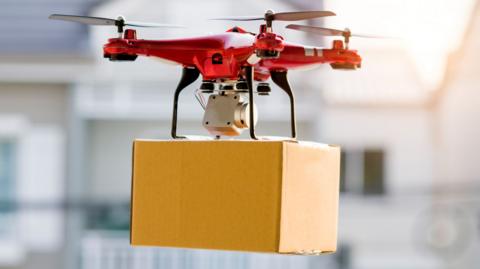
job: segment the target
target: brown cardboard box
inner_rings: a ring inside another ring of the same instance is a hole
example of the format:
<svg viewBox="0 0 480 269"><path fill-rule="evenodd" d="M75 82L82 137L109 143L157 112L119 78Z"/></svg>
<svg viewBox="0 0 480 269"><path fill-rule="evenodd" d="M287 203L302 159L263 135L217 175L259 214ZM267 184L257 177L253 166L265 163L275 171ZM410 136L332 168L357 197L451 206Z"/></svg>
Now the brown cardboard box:
<svg viewBox="0 0 480 269"><path fill-rule="evenodd" d="M303 142L299 143L276 141L159 141L136 140L134 144L133 166L131 233L131 245L137 245L213 249L304 254L316 254L336 251L340 158L340 148L333 146Z"/></svg>

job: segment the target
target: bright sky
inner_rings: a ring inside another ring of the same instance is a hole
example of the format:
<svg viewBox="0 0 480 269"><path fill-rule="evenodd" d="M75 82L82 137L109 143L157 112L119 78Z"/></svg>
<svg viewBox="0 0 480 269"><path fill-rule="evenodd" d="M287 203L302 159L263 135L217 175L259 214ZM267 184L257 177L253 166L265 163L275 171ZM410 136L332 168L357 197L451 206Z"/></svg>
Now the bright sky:
<svg viewBox="0 0 480 269"><path fill-rule="evenodd" d="M474 0L364 0L360 1L350 0L326 0L325 9L335 11L338 16L325 19L325 26L342 29L348 27L354 32L376 34L397 37L401 39L383 40L366 40L356 39L352 40L352 47L360 48L394 46L405 46L413 58L419 74L427 89L435 89L442 78L448 53L457 48L461 41L473 7Z"/></svg>

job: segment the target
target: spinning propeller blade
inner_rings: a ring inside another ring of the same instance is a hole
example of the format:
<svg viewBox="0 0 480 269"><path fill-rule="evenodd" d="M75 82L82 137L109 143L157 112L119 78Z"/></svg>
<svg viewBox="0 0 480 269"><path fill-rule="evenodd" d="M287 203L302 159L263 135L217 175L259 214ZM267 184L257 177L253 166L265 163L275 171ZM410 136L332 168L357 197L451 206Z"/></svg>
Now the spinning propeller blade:
<svg viewBox="0 0 480 269"><path fill-rule="evenodd" d="M132 22L134 21L129 22L125 21L124 17L120 16L116 19L98 17L84 16L71 15L55 14L49 15L49 19L66 21L75 22L92 25L100 25L115 26L118 28L118 32L122 34L124 26L141 27L169 28L179 28L184 27L179 25L165 24L154 23L142 22Z"/></svg>
<svg viewBox="0 0 480 269"><path fill-rule="evenodd" d="M335 16L336 14L330 11L303 11L301 12L289 12L275 13L273 14L274 20L283 21L294 21L311 19L324 17L331 16Z"/></svg>
<svg viewBox="0 0 480 269"><path fill-rule="evenodd" d="M67 15L57 14L53 14L49 16L49 19L58 20L68 21L75 22L92 25L116 25L116 20L107 18L95 17L87 16Z"/></svg>
<svg viewBox="0 0 480 269"><path fill-rule="evenodd" d="M280 21L294 21L310 19L331 16L335 16L335 13L328 11L312 11L290 12L284 12L276 13L268 9L264 16L248 16L230 17L214 18L211 20L218 20L241 21L247 21L262 20L271 21L275 20Z"/></svg>
<svg viewBox="0 0 480 269"><path fill-rule="evenodd" d="M286 26L286 28L305 32L310 33L317 34L325 36L340 36L347 37L355 36L353 37L374 38L389 38L389 37L364 34L352 34L348 28L344 30L340 30L321 27L311 26L292 24Z"/></svg>
<svg viewBox="0 0 480 269"><path fill-rule="evenodd" d="M167 24L154 23L142 22L130 21L124 24L127 26L137 27L152 28L183 28L185 27L181 25Z"/></svg>

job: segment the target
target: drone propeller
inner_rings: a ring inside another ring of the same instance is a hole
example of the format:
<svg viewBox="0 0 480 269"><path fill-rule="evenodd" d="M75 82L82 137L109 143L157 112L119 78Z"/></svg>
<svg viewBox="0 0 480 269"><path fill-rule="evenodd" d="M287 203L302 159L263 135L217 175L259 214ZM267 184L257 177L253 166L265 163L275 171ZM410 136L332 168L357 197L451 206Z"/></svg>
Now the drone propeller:
<svg viewBox="0 0 480 269"><path fill-rule="evenodd" d="M99 25L116 26L118 30L118 33L122 33L125 26L140 27L144 27L167 28L180 28L183 27L178 25L164 24L155 23L139 22L134 22L132 21L126 22L124 16L118 16L117 19L105 18L99 17L83 16L71 15L55 14L49 15L49 19L75 22L92 25Z"/></svg>
<svg viewBox="0 0 480 269"><path fill-rule="evenodd" d="M383 36L368 35L366 34L352 34L350 30L347 28L343 30L340 30L327 28L312 26L299 25L295 24L291 24L286 26L286 28L296 30L327 36L350 36L368 38L387 38Z"/></svg>
<svg viewBox="0 0 480 269"><path fill-rule="evenodd" d="M268 28L271 28L272 24L272 21L276 20L279 21L295 21L304 20L323 17L331 16L335 16L336 14L330 11L311 11L289 12L284 12L276 13L271 10L267 10L263 17L257 16L250 16L232 17L214 18L211 20L218 20L241 21L246 21L265 20Z"/></svg>
<svg viewBox="0 0 480 269"><path fill-rule="evenodd" d="M364 34L352 34L350 30L351 29L345 28L344 30L340 30L328 28L312 26L300 25L295 24L291 24L286 26L286 28L300 31L310 33L317 34L325 36L343 36L345 40L346 47L348 48L349 41L350 37L374 38L388 38L390 37L372 35Z"/></svg>

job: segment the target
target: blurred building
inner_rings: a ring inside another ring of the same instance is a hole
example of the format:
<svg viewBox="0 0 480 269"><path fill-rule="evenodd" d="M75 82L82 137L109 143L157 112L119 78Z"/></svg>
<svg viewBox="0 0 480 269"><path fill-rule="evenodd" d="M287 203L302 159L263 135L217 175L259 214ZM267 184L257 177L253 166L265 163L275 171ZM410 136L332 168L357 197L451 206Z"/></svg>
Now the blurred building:
<svg viewBox="0 0 480 269"><path fill-rule="evenodd" d="M57 24L49 22L46 18L50 12L61 10L65 12L87 14L97 1L83 0L55 1L30 1L26 0L14 1L7 0L2 2L0 13L0 31L2 35L0 46L0 267L17 268L62 268L64 264L66 237L66 226L67 220L64 208L65 200L68 196L66 192L68 167L70 107L70 88L77 75L88 69L92 62L87 47L89 38L87 28L77 25Z"/></svg>
<svg viewBox="0 0 480 269"><path fill-rule="evenodd" d="M162 64L149 58L140 58L132 63L112 63L103 59L101 48L107 37L115 35L115 29L89 28L79 25L45 20L49 13L87 14L110 17L120 13L130 19L185 24L192 27L182 30L139 30L139 38L163 38L199 35L224 31L232 24L205 20L219 14L245 15L262 13L269 8L280 10L320 8L309 1L181 1L112 1L99 5L98 1L17 1L2 3L1 29L13 38L0 41L0 267L25 268L377 268L473 268L478 264L480 213L478 205L478 161L480 143L476 142L480 129L475 117L480 113L476 61L480 39L480 7L473 14L463 46L451 57L445 79L440 89L433 91L426 89L416 73L411 57L402 46L362 49L365 61L361 70L353 72L332 71L328 66L313 70L292 72L290 76L297 98L300 139L339 144L343 147L339 247L338 254L318 257L284 257L273 255L149 248L131 248L128 244L131 147L133 138L169 138L173 91L180 76L181 67ZM260 111L259 133L287 135L289 130L287 98L275 87L271 96L258 99ZM207 135L200 123L201 108L192 94L198 82L180 97L180 133ZM283 29L283 23L278 23L275 30L295 41L316 45L323 41ZM240 26L257 32L258 23L245 23Z"/></svg>
<svg viewBox="0 0 480 269"><path fill-rule="evenodd" d="M476 140L480 127L474 120L479 112L478 71L475 67L480 28L480 6L477 2L469 18L468 28L461 47L449 57L445 76L438 89L430 90L420 80L405 50L391 49L374 49L362 51L365 59L363 70L350 74L343 74L326 69L322 70L324 104L321 115L321 139L343 146L343 190L339 235L350 256L352 268L470 268L479 263L477 254L479 250L479 218L478 196L480 184L477 161L480 156Z"/></svg>

